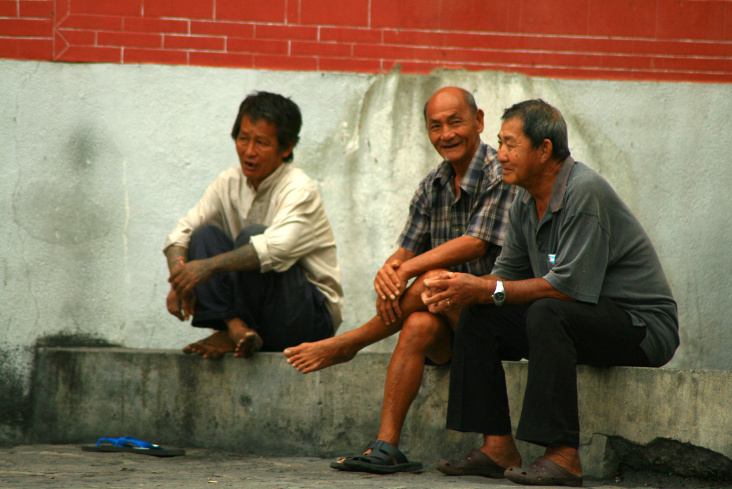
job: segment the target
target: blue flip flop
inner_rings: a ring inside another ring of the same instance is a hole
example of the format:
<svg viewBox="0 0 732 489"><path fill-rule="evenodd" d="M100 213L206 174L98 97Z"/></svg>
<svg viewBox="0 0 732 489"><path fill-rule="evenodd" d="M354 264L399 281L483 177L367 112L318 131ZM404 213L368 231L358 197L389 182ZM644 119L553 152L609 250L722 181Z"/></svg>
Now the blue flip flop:
<svg viewBox="0 0 732 489"><path fill-rule="evenodd" d="M167 449L157 445L129 437L113 438L103 437L98 440L96 446L82 446L82 451L97 452L125 452L142 454L160 457L168 457L185 455L185 450L175 448Z"/></svg>

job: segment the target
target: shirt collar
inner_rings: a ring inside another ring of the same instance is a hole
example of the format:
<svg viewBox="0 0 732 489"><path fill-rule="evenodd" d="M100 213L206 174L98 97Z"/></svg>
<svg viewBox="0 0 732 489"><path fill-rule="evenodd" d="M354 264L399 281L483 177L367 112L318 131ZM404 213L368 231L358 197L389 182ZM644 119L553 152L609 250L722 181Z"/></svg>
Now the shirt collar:
<svg viewBox="0 0 732 489"><path fill-rule="evenodd" d="M473 195L475 190L478 186L483 172L487 151L487 145L481 141L478 147L460 184L461 189L471 195ZM447 160L443 160L438 169L437 178L443 186L451 186L454 180L455 172L452 166Z"/></svg>
<svg viewBox="0 0 732 489"><path fill-rule="evenodd" d="M556 177L549 200L548 207L551 212L556 212L563 208L564 196L566 192L568 179L575 162L575 160L569 155L563 162L562 167ZM533 198L529 192L525 192L523 199L524 204L528 203L529 199Z"/></svg>
<svg viewBox="0 0 732 489"><path fill-rule="evenodd" d="M283 162L269 175L262 181L260 185L258 190L255 190L251 182L245 177L247 186L255 193L261 193L267 191L273 187L280 178L283 173L288 169L284 168L292 164Z"/></svg>

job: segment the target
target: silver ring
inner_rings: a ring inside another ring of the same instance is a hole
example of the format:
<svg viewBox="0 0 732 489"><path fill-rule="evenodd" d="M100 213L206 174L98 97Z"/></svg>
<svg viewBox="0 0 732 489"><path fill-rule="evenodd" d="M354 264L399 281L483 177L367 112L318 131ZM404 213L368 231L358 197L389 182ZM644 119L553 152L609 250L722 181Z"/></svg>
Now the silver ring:
<svg viewBox="0 0 732 489"><path fill-rule="evenodd" d="M447 299L447 307L450 307L451 306L450 299Z"/></svg>

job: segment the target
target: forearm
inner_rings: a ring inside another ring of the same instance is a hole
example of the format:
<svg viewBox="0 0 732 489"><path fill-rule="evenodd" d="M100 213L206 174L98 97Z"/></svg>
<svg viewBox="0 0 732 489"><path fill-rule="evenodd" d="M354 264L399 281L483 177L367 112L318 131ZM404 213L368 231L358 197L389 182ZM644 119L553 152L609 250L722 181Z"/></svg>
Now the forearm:
<svg viewBox="0 0 732 489"><path fill-rule="evenodd" d="M399 271L411 278L420 275L428 271L440 268L447 268L469 262L484 255L488 248L488 244L481 239L470 236L461 236L461 237L451 240L426 252L416 256L404 262Z"/></svg>
<svg viewBox="0 0 732 489"><path fill-rule="evenodd" d="M260 269L260 262L257 254L252 244L247 244L229 252L217 255L204 260L211 269L214 274L237 271L251 271Z"/></svg>
<svg viewBox="0 0 732 489"><path fill-rule="evenodd" d="M493 303L492 296L495 291L496 281L502 280L506 297L506 303L513 304L527 304L543 298L555 298L570 301L575 301L572 297L566 295L556 289L543 278L537 278L515 281L507 281L493 275L482 276L484 285L478 293L479 303Z"/></svg>
<svg viewBox="0 0 732 489"><path fill-rule="evenodd" d="M184 263L188 261L188 249L177 245L174 245L167 248L164 253L166 257L169 270L172 274L174 268L177 263L182 261Z"/></svg>

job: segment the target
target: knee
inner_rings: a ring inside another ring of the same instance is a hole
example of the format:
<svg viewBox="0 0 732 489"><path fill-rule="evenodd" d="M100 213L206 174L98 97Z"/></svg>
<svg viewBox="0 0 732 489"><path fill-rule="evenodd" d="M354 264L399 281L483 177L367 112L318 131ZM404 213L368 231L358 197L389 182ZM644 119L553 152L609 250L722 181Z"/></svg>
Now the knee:
<svg viewBox="0 0 732 489"><path fill-rule="evenodd" d="M531 342L537 342L542 345L546 340L565 334L563 324L564 310L563 306L568 303L560 299L546 298L537 300L528 308L526 316L526 324L527 336Z"/></svg>
<svg viewBox="0 0 732 489"><path fill-rule="evenodd" d="M428 312L416 312L409 315L404 322L399 337L398 344L403 347L407 345L424 349L433 343L438 336L442 328L445 328L444 321L439 317Z"/></svg>
<svg viewBox="0 0 732 489"><path fill-rule="evenodd" d="M191 246L195 246L197 244L210 242L213 240L217 239L225 233L218 227L214 225L204 225L194 231L191 235Z"/></svg>
<svg viewBox="0 0 732 489"><path fill-rule="evenodd" d="M424 281L428 279L437 277L441 273L450 271L447 269L434 269L426 272L416 277L409 290L414 294L421 294L425 290Z"/></svg>
<svg viewBox="0 0 732 489"><path fill-rule="evenodd" d="M244 227L236 238L234 246L238 248L249 243L251 237L257 235L262 234L268 227L260 224L254 224Z"/></svg>

